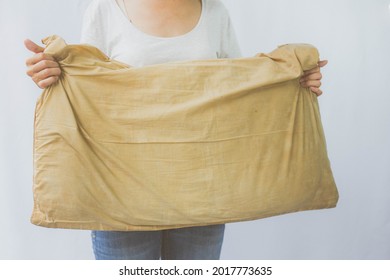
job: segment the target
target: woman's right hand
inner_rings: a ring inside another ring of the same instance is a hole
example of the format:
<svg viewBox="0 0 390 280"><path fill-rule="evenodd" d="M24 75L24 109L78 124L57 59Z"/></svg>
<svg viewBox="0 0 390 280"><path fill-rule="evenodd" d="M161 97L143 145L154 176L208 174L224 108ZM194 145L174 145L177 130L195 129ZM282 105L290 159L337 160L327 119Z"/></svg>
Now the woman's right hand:
<svg viewBox="0 0 390 280"><path fill-rule="evenodd" d="M61 71L59 65L52 56L44 53L43 54L44 48L36 44L27 38L24 42L26 48L34 53L34 55L26 60L26 64L28 68L26 72L38 86L43 89L53 84L58 81Z"/></svg>

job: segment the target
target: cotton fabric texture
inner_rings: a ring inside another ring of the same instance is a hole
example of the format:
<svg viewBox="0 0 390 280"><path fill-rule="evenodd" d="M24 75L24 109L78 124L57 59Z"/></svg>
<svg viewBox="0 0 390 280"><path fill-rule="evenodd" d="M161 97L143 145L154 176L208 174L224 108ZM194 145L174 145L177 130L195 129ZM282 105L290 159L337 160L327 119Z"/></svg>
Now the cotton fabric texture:
<svg viewBox="0 0 390 280"><path fill-rule="evenodd" d="M317 51L312 45L294 44L281 46L269 54L260 54L250 58L185 61L135 68L110 59L97 48L86 45L67 45L60 37L52 36L43 40L47 46L45 52L54 56L61 66L63 73L58 83L44 90L36 103L34 138L34 207L31 220L34 224L47 227L102 230L156 230L216 224L257 219L298 211L336 207L338 194L329 162L317 98L315 94L300 86L299 79L303 72L316 66L319 56Z"/></svg>

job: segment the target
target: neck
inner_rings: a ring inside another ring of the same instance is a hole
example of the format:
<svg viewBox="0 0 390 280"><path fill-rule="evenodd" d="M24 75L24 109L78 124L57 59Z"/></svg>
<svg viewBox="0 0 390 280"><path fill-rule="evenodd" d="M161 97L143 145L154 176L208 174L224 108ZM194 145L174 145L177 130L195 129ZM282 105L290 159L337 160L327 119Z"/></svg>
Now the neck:
<svg viewBox="0 0 390 280"><path fill-rule="evenodd" d="M128 18L134 25L146 33L164 37L177 36L185 33L194 28L200 17L202 8L201 0L119 0L124 2Z"/></svg>
<svg viewBox="0 0 390 280"><path fill-rule="evenodd" d="M191 6L194 2L198 2L195 0L125 0L125 2L127 1L130 5L138 7L138 9L146 10L151 11L174 11Z"/></svg>

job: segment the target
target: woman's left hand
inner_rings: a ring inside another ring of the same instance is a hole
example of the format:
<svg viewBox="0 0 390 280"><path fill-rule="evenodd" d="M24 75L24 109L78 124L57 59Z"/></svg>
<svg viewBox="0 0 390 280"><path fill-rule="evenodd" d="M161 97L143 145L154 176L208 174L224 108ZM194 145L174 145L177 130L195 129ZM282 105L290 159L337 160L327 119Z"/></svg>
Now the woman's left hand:
<svg viewBox="0 0 390 280"><path fill-rule="evenodd" d="M320 88L321 84L322 75L320 69L320 68L325 66L328 62L327 60L323 60L318 62L318 66L310 70L304 72L304 73L300 80L300 83L302 87L308 88L314 93L318 96L319 96L323 93Z"/></svg>

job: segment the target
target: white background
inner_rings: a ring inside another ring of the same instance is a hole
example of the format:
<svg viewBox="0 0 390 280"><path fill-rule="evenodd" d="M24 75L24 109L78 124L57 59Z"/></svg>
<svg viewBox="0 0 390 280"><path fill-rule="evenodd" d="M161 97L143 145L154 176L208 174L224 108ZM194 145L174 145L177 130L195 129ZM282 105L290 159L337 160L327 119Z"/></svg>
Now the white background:
<svg viewBox="0 0 390 280"><path fill-rule="evenodd" d="M319 99L329 156L340 195L339 205L334 209L291 214L255 221L227 225L221 259L390 259L390 21L389 0L224 0L233 20L244 56L251 56L260 51L267 52L281 44L302 42L316 45L322 56L330 61L323 71L323 94ZM35 102L41 91L26 75L25 59L31 54L23 48L23 40L28 37L35 41L52 34L59 34L69 43L79 43L82 15L90 0L0 0L0 212L0 259L92 259L93 255L88 231L49 229L32 226L29 221L32 208L32 153L33 119Z"/></svg>

